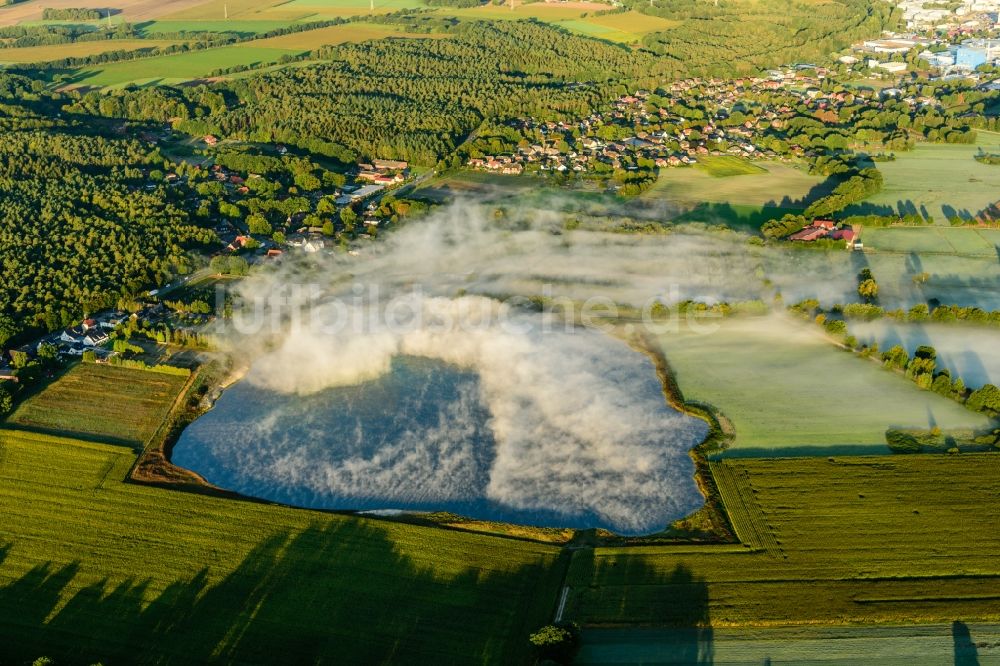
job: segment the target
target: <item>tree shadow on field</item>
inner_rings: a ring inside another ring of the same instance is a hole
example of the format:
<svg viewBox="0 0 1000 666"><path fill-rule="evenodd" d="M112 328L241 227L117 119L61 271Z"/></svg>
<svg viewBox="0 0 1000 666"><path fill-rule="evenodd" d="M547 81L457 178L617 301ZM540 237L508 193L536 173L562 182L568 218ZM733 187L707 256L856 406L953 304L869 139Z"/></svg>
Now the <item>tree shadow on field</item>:
<svg viewBox="0 0 1000 666"><path fill-rule="evenodd" d="M626 660L635 663L714 664L714 634L710 621L708 584L683 563L679 563L668 573L651 568L641 558L624 555L609 562L594 563L575 559L572 566L578 576L590 565L589 586L579 589L574 604L581 612L580 618L567 615L566 619L597 627L603 624L630 624L656 628L628 629L585 629L580 661L588 662L588 654L595 658L600 653L616 654L623 650L629 653Z"/></svg>
<svg viewBox="0 0 1000 666"><path fill-rule="evenodd" d="M965 623L960 621L954 621L952 624L952 629L954 660L954 666L979 666L978 652L977 647L973 641L969 629Z"/></svg>
<svg viewBox="0 0 1000 666"><path fill-rule="evenodd" d="M528 633L550 620L560 576L553 558L539 558L534 564L499 572L470 567L446 576L401 554L384 530L356 519L317 523L297 533L277 532L255 545L236 568L222 575L208 563L190 567L190 574L166 585L137 571L133 578L111 581L88 575L86 563L41 564L0 590L0 663L23 663L45 654L62 663L196 664L451 663L517 663L526 660ZM149 567L177 568L177 561L157 562L158 553L150 551Z"/></svg>

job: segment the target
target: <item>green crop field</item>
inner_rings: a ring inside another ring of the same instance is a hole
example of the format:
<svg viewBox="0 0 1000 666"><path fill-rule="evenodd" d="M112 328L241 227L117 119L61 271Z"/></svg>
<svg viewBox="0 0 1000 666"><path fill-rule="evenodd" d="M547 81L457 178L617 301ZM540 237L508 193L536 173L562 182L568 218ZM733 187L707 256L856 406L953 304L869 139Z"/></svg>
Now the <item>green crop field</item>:
<svg viewBox="0 0 1000 666"><path fill-rule="evenodd" d="M988 426L987 419L946 398L917 388L914 384L870 361L837 349L820 336L818 327L778 317L719 319L717 331L702 333L684 331L661 334L660 343L686 399L708 403L720 409L735 425L736 442L727 455L819 454L828 449L840 452L889 453L884 441L884 430L894 426L928 428L936 424L943 429L970 430Z"/></svg>
<svg viewBox="0 0 1000 666"><path fill-rule="evenodd" d="M117 50L132 51L142 49L151 49L176 43L168 40L137 40L112 40L81 42L41 46L0 49L0 63L36 63L72 57L84 57Z"/></svg>
<svg viewBox="0 0 1000 666"><path fill-rule="evenodd" d="M18 428L120 443L140 447L144 446L166 417L187 379L182 376L92 364L80 363L42 391L23 402L8 419L9 423Z"/></svg>
<svg viewBox="0 0 1000 666"><path fill-rule="evenodd" d="M1000 200L1000 167L981 164L973 159L980 148L988 152L998 152L1000 148L1000 134L979 131L979 141L974 145L918 144L913 150L897 154L895 161L877 163L877 167L884 177L884 185L882 191L859 204L849 207L844 213L877 213L884 214L916 212L933 217L936 224L948 226L950 217L974 218Z"/></svg>
<svg viewBox="0 0 1000 666"><path fill-rule="evenodd" d="M1000 244L1000 232L992 229L980 229L968 227L935 227L905 227L871 228L864 231L863 238L866 248L878 251L933 254L938 253L989 257L996 258Z"/></svg>
<svg viewBox="0 0 1000 666"><path fill-rule="evenodd" d="M154 37L158 34L181 32L234 32L244 34L257 34L291 25L293 21L283 20L157 20L142 24L138 27L144 36Z"/></svg>
<svg viewBox="0 0 1000 666"><path fill-rule="evenodd" d="M629 11L618 14L594 15L587 15L577 19L560 20L556 23L565 29L595 38L624 43L634 43L650 32L664 31L676 26L677 22L633 11Z"/></svg>
<svg viewBox="0 0 1000 666"><path fill-rule="evenodd" d="M424 38L445 37L445 35L404 32L394 25L381 25L361 23L352 23L278 36L244 43L248 48L258 48L262 47L304 50L313 50L325 45L381 39L388 37L415 37Z"/></svg>
<svg viewBox="0 0 1000 666"><path fill-rule="evenodd" d="M520 663L526 658L527 634L551 618L564 568L555 548L534 543L217 498L121 482L135 457L125 448L0 430L0 662L20 664L45 654L64 664L239 663Z"/></svg>
<svg viewBox="0 0 1000 666"><path fill-rule="evenodd" d="M710 464L738 530L748 541L744 544L611 547L574 551L567 580L570 590L563 618L589 625L671 625L689 629L685 651L699 655L712 648L711 625L722 627L792 625L950 623L954 620L993 622L1000 621L1000 564L995 555L1000 545L1000 506L994 501L1000 489L1000 456L980 454L867 457L726 460Z"/></svg>
<svg viewBox="0 0 1000 666"><path fill-rule="evenodd" d="M731 156L706 156L698 159L696 168L703 170L712 176L718 178L766 173L765 169L745 159Z"/></svg>
<svg viewBox="0 0 1000 666"><path fill-rule="evenodd" d="M794 664L798 666L817 666L833 664L878 664L882 666L939 666L943 664L993 664L1000 660L1000 624L956 623L909 626L873 626L762 628L736 628L712 627L710 639L692 643L692 630L684 628L653 628L591 629L583 631L583 645L574 662L577 666L592 664L638 664L655 665L703 663L726 664Z"/></svg>
<svg viewBox="0 0 1000 666"><path fill-rule="evenodd" d="M918 252L887 252L877 251L879 247L876 243L876 252L865 252L864 259L875 275L880 287L879 299L883 306L890 308L909 307L915 304L933 302L966 306L976 306L990 310L1000 308L1000 265L996 254L980 256ZM867 248L869 230L864 230L863 236ZM890 236L893 243L898 239Z"/></svg>
<svg viewBox="0 0 1000 666"><path fill-rule="evenodd" d="M208 76L215 70L241 65L277 62L281 57L304 52L309 49L293 49L258 47L243 45L237 45L114 63L79 70L72 83L77 86L92 87L115 87L130 84L179 83Z"/></svg>
<svg viewBox="0 0 1000 666"><path fill-rule="evenodd" d="M705 202L738 205L766 206L802 209L811 201L826 193L832 187L821 177L810 175L797 165L773 161L748 162L737 159L738 168L745 173L737 177L714 177L707 168L675 168L662 170L657 183L642 196L693 205ZM708 163L719 164L720 169L726 163ZM751 167L753 171L747 171L746 167Z"/></svg>

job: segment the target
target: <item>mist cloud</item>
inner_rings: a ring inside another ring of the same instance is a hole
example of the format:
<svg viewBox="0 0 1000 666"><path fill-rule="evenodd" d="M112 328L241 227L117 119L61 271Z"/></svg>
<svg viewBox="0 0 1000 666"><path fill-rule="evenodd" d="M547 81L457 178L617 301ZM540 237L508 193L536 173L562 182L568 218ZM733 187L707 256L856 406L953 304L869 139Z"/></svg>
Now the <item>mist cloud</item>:
<svg viewBox="0 0 1000 666"><path fill-rule="evenodd" d="M488 206L459 202L360 250L359 255L338 254L291 261L246 280L240 290L237 317L257 326L235 326L225 334L230 346L253 363L245 381L261 390L309 397L331 387L353 386L385 375L399 356L427 357L477 372L478 396L466 395L445 408L437 421L412 428L373 451L362 446L368 434L360 428L323 448L300 446L284 433L282 412L255 415L235 433L203 438L241 476L258 482L306 488L318 497L383 498L388 507L394 502L459 500L478 496L519 511L550 510L569 516L594 516L604 524L631 533L656 530L700 505L688 451L706 435L706 424L668 408L651 360L608 331L572 326L556 316L510 305L510 296L626 304L641 307L657 297L668 303L686 300L713 302L816 296L818 290L839 303L856 288L855 271L849 263L806 252L791 261L769 249L750 246L745 235L730 231L668 230L659 235L564 229L561 213L512 207L499 216ZM299 413L296 424L324 438L318 415ZM492 450L484 453L476 422L485 407Z"/></svg>

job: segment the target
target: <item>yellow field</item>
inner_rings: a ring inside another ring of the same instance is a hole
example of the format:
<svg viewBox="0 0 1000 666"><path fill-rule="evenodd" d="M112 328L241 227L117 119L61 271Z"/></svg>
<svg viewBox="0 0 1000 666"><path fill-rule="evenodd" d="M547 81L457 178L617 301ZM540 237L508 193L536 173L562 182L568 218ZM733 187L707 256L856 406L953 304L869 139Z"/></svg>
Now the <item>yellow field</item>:
<svg viewBox="0 0 1000 666"><path fill-rule="evenodd" d="M50 61L68 57L84 57L117 50L133 50L171 45L176 42L168 40L107 40L95 42L81 42L44 46L13 48L0 50L0 63L29 63Z"/></svg>
<svg viewBox="0 0 1000 666"><path fill-rule="evenodd" d="M245 46L290 49L315 49L325 45L367 41L389 37L441 37L445 35L419 34L400 31L398 26L390 25L379 25L359 23L352 23L279 36L244 43Z"/></svg>

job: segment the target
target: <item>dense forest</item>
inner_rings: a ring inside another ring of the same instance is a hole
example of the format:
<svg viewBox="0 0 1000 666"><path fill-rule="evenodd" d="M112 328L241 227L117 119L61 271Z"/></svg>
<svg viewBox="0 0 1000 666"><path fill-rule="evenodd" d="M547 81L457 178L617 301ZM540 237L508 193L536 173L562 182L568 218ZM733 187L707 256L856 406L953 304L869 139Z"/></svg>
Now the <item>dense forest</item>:
<svg viewBox="0 0 1000 666"><path fill-rule="evenodd" d="M655 74L656 60L649 54L587 39L535 22L469 22L449 26L449 38L382 40L324 48L317 55L328 62L219 84L211 90L128 91L111 96L86 95L75 108L79 111L119 117L162 120L172 117L188 118L187 131L261 141L277 141L315 151L316 145L302 145L317 136L329 144L324 152L341 159L353 157L393 157L428 166L448 154L486 118L509 117L527 113L541 117L580 116L626 90L628 82Z"/></svg>
<svg viewBox="0 0 1000 666"><path fill-rule="evenodd" d="M149 171L163 166L163 158L136 141L103 136L93 127L59 119L38 110L46 101L37 91L37 81L3 74L0 83L0 314L18 321L18 329L37 328L54 329L72 322L84 313L115 305L120 297L160 283L189 266L188 248L201 247L215 239L211 231L192 225L181 201L181 190L147 185Z"/></svg>

